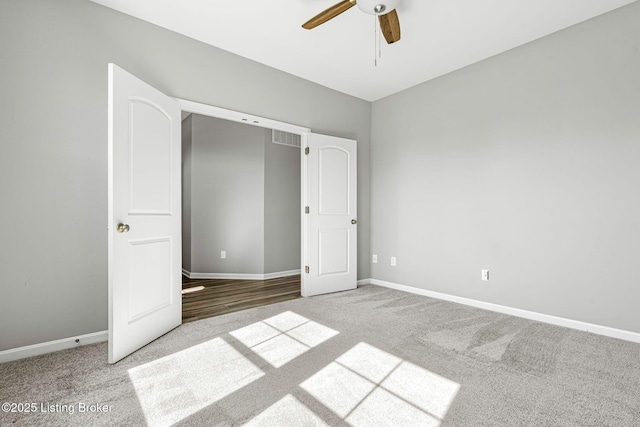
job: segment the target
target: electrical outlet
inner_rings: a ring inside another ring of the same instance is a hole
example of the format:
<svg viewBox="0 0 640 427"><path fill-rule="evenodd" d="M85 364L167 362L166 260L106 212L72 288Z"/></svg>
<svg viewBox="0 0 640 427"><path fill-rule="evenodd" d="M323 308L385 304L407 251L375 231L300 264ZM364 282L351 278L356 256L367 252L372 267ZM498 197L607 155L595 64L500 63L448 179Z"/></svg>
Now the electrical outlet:
<svg viewBox="0 0 640 427"><path fill-rule="evenodd" d="M226 257L227 255L225 250L222 250L221 253L221 259L226 259Z"/></svg>
<svg viewBox="0 0 640 427"><path fill-rule="evenodd" d="M374 254L372 256L372 263L377 263L378 261L377 256L378 255Z"/></svg>
<svg viewBox="0 0 640 427"><path fill-rule="evenodd" d="M398 264L397 263L396 257L391 257L391 266L395 266L394 267Z"/></svg>
<svg viewBox="0 0 640 427"><path fill-rule="evenodd" d="M481 271L481 275L482 281L489 281L489 271L488 269L484 269Z"/></svg>

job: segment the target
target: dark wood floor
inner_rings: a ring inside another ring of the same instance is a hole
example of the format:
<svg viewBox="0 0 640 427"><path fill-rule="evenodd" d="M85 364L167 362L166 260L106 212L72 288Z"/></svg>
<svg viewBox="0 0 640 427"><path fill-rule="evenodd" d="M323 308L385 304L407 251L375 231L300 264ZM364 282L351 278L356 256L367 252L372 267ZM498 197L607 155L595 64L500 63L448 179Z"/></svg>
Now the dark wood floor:
<svg viewBox="0 0 640 427"><path fill-rule="evenodd" d="M244 280L210 279L190 279L184 276L182 285L183 289L199 286L204 286L203 290L193 292L182 295L182 316L183 322L188 322L246 309L294 299L301 297L300 290L300 275L298 275L260 281Z"/></svg>

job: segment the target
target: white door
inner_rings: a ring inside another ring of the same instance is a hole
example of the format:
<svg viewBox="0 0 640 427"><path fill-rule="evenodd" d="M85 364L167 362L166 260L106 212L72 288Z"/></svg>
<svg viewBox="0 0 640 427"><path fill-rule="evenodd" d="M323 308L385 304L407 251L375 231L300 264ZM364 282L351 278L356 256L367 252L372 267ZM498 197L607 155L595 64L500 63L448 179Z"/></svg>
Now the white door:
<svg viewBox="0 0 640 427"><path fill-rule="evenodd" d="M109 149L108 252L109 315L108 361L114 363L181 324L181 111L177 102L113 64L109 64Z"/></svg>
<svg viewBox="0 0 640 427"><path fill-rule="evenodd" d="M307 204L310 212L305 215L305 224L306 264L302 282L302 296L309 296L353 289L357 288L357 170L356 141L311 133L308 139L309 152L306 156L306 166Z"/></svg>

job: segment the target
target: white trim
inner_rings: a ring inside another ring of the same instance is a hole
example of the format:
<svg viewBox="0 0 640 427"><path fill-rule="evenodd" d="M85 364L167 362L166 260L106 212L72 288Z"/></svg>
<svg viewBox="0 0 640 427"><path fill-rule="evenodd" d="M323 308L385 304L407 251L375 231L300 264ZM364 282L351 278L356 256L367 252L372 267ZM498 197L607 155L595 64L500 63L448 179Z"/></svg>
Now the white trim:
<svg viewBox="0 0 640 427"><path fill-rule="evenodd" d="M305 207L309 206L308 195L308 155L306 155L306 148L308 148L310 131L301 134L301 145L300 149L301 163L301 224L301 271L304 271L306 266L310 266L308 242L308 216L305 211ZM308 297L310 293L308 289L309 280L308 273L301 273L301 297Z"/></svg>
<svg viewBox="0 0 640 427"><path fill-rule="evenodd" d="M579 330L632 342L640 343L640 333L574 320L520 309L476 300L442 293L427 290L375 279L366 279L358 282L358 284L371 284L429 297L475 307L487 310L546 323Z"/></svg>
<svg viewBox="0 0 640 427"><path fill-rule="evenodd" d="M301 270L300 269L297 269L293 270L283 271L279 272L267 273L264 274L264 280L266 280L276 278L292 276L301 274Z"/></svg>
<svg viewBox="0 0 640 427"><path fill-rule="evenodd" d="M93 333L77 336L42 343L25 346L7 350L0 351L0 363L3 363L25 358L44 354L90 344L108 341L108 331L102 331Z"/></svg>
<svg viewBox="0 0 640 427"><path fill-rule="evenodd" d="M204 115L251 125L265 128L279 130L302 135L310 132L310 129L304 127L262 117L256 116L218 107L178 98L175 98L183 111Z"/></svg>
<svg viewBox="0 0 640 427"><path fill-rule="evenodd" d="M182 271L183 275L191 279L218 279L241 280L267 280L277 278L302 274L300 269L261 274L250 274L228 273L197 273L191 272L183 268Z"/></svg>

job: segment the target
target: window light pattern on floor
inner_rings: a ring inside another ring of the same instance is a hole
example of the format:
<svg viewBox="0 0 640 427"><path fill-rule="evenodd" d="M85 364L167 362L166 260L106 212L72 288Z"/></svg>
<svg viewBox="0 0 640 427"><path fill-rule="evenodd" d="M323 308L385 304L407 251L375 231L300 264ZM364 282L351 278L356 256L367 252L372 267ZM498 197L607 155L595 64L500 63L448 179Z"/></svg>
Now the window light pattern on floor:
<svg viewBox="0 0 640 427"><path fill-rule="evenodd" d="M338 331L334 330L290 311L288 311L234 331L229 334L245 345L275 368L282 366L316 346L338 334Z"/></svg>
<svg viewBox="0 0 640 427"><path fill-rule="evenodd" d="M237 349L223 338L219 337L206 342L129 370L129 374L148 424L154 426L169 426L189 416L250 384L265 375L264 371L255 365ZM295 313L288 311L234 331L229 334L241 343L239 347L246 347L245 352L251 351L275 368L279 368L314 347L338 334L335 330L319 324Z"/></svg>
<svg viewBox="0 0 640 427"><path fill-rule="evenodd" d="M128 372L149 426L169 426L191 415L251 383L264 375L263 371L257 367L222 338L216 338L146 364L130 369Z"/></svg>
<svg viewBox="0 0 640 427"><path fill-rule="evenodd" d="M393 426L406 425L439 426L444 418L460 387L457 383L365 343L360 343L300 385L303 389L352 426L388 425Z"/></svg>
<svg viewBox="0 0 640 427"><path fill-rule="evenodd" d="M299 401L293 396L289 394L271 406L266 410L242 426L245 427L303 426L326 427L330 426L320 418L312 411Z"/></svg>
<svg viewBox="0 0 640 427"><path fill-rule="evenodd" d="M268 371L279 372L289 362L337 335L339 332L292 312L288 311L230 332L228 337L219 337L149 363L128 370L148 425L169 427L264 377ZM439 426L459 390L459 384L366 343L360 342L300 384L295 391L313 399L352 426ZM289 393L248 422L253 426L302 424L306 425L327 426L327 422L293 395Z"/></svg>

